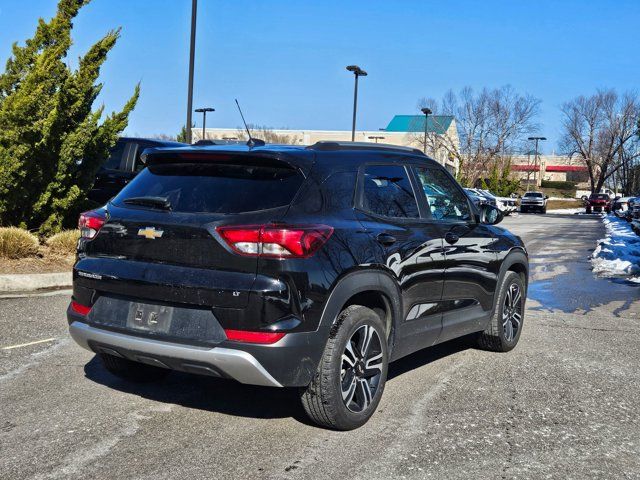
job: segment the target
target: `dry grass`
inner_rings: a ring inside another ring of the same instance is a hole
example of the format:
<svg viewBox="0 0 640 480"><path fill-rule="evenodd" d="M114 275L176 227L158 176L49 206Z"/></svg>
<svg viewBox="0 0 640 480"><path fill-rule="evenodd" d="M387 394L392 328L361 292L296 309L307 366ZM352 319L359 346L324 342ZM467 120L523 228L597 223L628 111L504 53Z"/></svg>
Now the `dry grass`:
<svg viewBox="0 0 640 480"><path fill-rule="evenodd" d="M76 251L76 247L80 234L79 230L65 230L47 239L46 244L54 254L73 255Z"/></svg>
<svg viewBox="0 0 640 480"><path fill-rule="evenodd" d="M547 209L553 209L576 208L583 208L583 201L567 200L548 200L547 205Z"/></svg>
<svg viewBox="0 0 640 480"><path fill-rule="evenodd" d="M39 252L39 242L37 237L26 230L14 227L2 227L0 230L0 257L8 259L19 259L34 256Z"/></svg>

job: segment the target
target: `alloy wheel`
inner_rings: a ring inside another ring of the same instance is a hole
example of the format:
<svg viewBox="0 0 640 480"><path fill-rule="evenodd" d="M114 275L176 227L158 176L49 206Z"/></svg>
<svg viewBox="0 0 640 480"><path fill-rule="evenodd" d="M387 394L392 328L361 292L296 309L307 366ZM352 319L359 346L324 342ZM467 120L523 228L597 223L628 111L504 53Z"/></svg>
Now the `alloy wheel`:
<svg viewBox="0 0 640 480"><path fill-rule="evenodd" d="M522 319L522 297L520 285L512 283L507 290L503 307L502 316L504 337L507 342L511 342L516 338L521 327Z"/></svg>
<svg viewBox="0 0 640 480"><path fill-rule="evenodd" d="M381 340L375 329L369 325L363 325L356 330L346 344L341 361L341 384L342 396L345 406L351 411L357 413L366 410L373 400L379 385L383 370L383 353Z"/></svg>

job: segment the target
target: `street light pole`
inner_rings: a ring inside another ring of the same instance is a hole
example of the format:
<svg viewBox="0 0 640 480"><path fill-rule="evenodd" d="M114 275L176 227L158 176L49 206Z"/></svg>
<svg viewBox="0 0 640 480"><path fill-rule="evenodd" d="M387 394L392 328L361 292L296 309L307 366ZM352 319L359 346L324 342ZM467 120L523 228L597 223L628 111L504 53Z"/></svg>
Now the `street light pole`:
<svg viewBox="0 0 640 480"><path fill-rule="evenodd" d="M190 144L192 139L191 131L192 121L193 91L194 67L195 48L196 30L197 6L197 0L192 0L191 30L190 43L189 71L188 86L187 110L186 131L186 143Z"/></svg>
<svg viewBox="0 0 640 480"><path fill-rule="evenodd" d="M356 116L357 108L358 83L358 78L361 76L368 76L367 72L363 70L357 65L351 65L346 67L347 70L353 72L355 77L354 101L353 112L352 127L352 131L351 142L355 141Z"/></svg>
<svg viewBox="0 0 640 480"><path fill-rule="evenodd" d="M426 156L427 150L427 139L428 119L428 115L433 113L432 112L429 108L426 107L421 109L422 112L425 116L424 137L424 152Z"/></svg>
<svg viewBox="0 0 640 480"><path fill-rule="evenodd" d="M206 107L202 108L195 109L196 112L204 114L203 115L202 138L202 140L205 140L206 132L206 116L207 112L214 112L215 110L214 108Z"/></svg>
<svg viewBox="0 0 640 480"><path fill-rule="evenodd" d="M536 137L528 137L528 140L532 140L535 141L535 155L534 159L535 163L534 180L537 186L538 163L539 156L539 152L538 147L539 141L543 141L547 140L546 137L538 136Z"/></svg>

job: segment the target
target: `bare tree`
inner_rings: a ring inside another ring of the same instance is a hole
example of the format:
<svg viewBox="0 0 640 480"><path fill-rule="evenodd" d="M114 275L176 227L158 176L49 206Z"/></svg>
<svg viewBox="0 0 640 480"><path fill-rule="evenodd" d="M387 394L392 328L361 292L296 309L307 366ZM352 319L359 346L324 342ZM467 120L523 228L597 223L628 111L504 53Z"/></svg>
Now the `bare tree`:
<svg viewBox="0 0 640 480"><path fill-rule="evenodd" d="M460 168L459 178L465 183L472 184L488 172L497 160L510 155L518 149L526 136L536 131L538 126L535 122L541 101L530 95L517 93L510 85L494 89L483 88L478 94L469 87L465 87L457 94L451 90L447 92L439 103L431 99L422 99L419 103L419 107L428 106L434 113L433 121L438 122L440 116L454 116L458 131L454 133L447 131L442 134L428 133L427 138L427 151L435 154L443 149L447 157L459 160ZM415 143L424 146L424 133L415 132Z"/></svg>
<svg viewBox="0 0 640 480"><path fill-rule="evenodd" d="M628 92L620 96L615 90L599 90L596 94L589 96L580 96L562 105L563 123L563 133L560 144L562 151L571 156L577 156L587 166L592 192L599 192L608 180L616 178L626 188L624 184L628 183L628 176L633 166L640 157L640 151L638 141L638 117L640 113L640 102L636 93Z"/></svg>

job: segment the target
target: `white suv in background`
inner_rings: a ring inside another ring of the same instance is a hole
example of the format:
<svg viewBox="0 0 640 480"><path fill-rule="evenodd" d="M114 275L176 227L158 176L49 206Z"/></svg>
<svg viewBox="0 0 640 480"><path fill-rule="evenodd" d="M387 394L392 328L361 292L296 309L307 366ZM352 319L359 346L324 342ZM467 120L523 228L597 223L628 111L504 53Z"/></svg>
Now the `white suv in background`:
<svg viewBox="0 0 640 480"><path fill-rule="evenodd" d="M547 209L547 201L548 197L541 192L537 192L526 192L522 197L520 203L520 211L523 213L527 213L531 211L538 211L541 213L545 214Z"/></svg>

